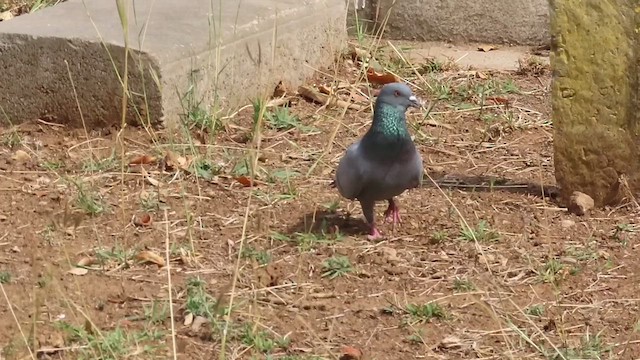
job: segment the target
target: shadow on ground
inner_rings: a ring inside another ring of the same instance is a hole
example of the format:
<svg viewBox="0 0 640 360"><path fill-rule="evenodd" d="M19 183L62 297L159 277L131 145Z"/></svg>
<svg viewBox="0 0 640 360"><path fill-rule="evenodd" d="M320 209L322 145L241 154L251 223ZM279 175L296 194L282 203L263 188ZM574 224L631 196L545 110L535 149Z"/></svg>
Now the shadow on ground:
<svg viewBox="0 0 640 360"><path fill-rule="evenodd" d="M530 182L516 182L509 179L487 176L470 176L459 174L449 174L439 173L430 176L441 189L456 189L467 192L507 192L543 198L555 201L559 200L559 188L553 185ZM367 235L369 230L363 219L318 207L313 212L303 215L297 223L287 229L288 234L304 233L321 235L333 234L337 231L344 235ZM427 188L437 186L426 177L422 187Z"/></svg>
<svg viewBox="0 0 640 360"><path fill-rule="evenodd" d="M469 176L461 174L450 174L438 173L430 176L441 189L456 189L468 192L494 192L498 191L521 194L554 200L560 199L560 191L558 187L554 185L531 182L517 182L509 179L489 176ZM428 179L430 178L425 178L423 182L423 187L436 187L433 182Z"/></svg>
<svg viewBox="0 0 640 360"><path fill-rule="evenodd" d="M302 233L323 234L334 234L338 232L343 235L359 235L368 234L368 227L362 219L345 214L341 212L330 211L324 208L316 208L316 210L301 217L298 222L287 229L288 234Z"/></svg>

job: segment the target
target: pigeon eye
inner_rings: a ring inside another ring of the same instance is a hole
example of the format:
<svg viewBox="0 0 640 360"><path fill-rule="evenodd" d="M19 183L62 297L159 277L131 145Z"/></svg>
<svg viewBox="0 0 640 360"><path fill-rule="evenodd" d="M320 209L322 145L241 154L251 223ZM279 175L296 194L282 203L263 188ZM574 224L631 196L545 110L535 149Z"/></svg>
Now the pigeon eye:
<svg viewBox="0 0 640 360"><path fill-rule="evenodd" d="M394 93L395 96L398 97L400 96L400 93L397 89Z"/></svg>

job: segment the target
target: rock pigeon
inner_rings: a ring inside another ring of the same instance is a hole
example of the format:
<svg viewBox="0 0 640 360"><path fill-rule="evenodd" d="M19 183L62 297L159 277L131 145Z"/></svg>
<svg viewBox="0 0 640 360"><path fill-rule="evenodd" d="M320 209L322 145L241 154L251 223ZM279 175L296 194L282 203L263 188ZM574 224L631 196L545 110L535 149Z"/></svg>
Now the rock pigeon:
<svg viewBox="0 0 640 360"><path fill-rule="evenodd" d="M351 200L357 199L360 203L366 220L370 227L369 239L374 240L383 237L375 224L374 209L376 201L387 200L389 205L385 213L385 220L391 220L394 226L401 222L398 206L393 198L408 189L418 187L422 181L423 171L422 159L412 140L407 127L405 113L409 107L421 108L420 102L405 83L391 83L383 86L375 102L372 125L362 138L348 147L337 168L334 184L342 196Z"/></svg>

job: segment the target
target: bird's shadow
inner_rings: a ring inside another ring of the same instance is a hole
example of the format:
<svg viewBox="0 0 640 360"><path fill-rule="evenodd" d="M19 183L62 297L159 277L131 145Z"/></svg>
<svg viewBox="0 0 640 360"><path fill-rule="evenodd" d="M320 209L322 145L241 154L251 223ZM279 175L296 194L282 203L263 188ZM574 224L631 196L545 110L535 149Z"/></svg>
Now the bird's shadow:
<svg viewBox="0 0 640 360"><path fill-rule="evenodd" d="M506 178L499 177L457 174L434 173L429 175L441 189L455 189L466 192L505 192L533 196L557 201L560 197L560 189L555 185L539 183L539 182L516 181ZM423 182L423 188L435 187L434 183L427 178Z"/></svg>
<svg viewBox="0 0 640 360"><path fill-rule="evenodd" d="M344 235L362 235L368 233L368 227L362 219L352 217L348 214L346 215L341 212L334 211L321 207L317 207L311 212L304 215L294 224L287 228L287 233L290 234L302 233L307 234L309 233L319 235L339 234Z"/></svg>
<svg viewBox="0 0 640 360"><path fill-rule="evenodd" d="M429 175L441 189L455 189L465 192L502 192L513 193L537 197L555 201L560 199L560 189L555 185L532 182L515 181L505 178L486 176L473 176L458 174L433 173ZM308 233L320 235L334 234L338 232L343 235L363 235L368 233L369 228L363 219L327 209L323 207L317 207L311 212L304 215L294 224L287 229L287 234ZM423 183L423 188L436 187L427 177Z"/></svg>

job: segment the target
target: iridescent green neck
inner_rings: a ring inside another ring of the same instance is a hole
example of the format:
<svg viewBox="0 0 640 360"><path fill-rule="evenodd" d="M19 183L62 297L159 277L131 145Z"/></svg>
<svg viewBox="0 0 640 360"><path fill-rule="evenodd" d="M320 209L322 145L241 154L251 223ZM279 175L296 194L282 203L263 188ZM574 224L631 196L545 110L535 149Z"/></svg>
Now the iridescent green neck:
<svg viewBox="0 0 640 360"><path fill-rule="evenodd" d="M379 134L385 137L392 138L409 138L410 136L406 124L406 120L404 112L400 109L394 106L382 103L376 105L371 131Z"/></svg>

